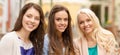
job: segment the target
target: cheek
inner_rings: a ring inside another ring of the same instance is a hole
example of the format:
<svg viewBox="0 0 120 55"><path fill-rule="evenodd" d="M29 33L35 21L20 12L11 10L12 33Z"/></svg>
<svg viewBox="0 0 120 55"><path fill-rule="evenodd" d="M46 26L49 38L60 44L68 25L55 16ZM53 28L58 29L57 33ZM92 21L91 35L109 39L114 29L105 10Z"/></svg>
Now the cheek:
<svg viewBox="0 0 120 55"><path fill-rule="evenodd" d="M84 32L82 31L84 30L82 26L79 25L79 31L80 31Z"/></svg>
<svg viewBox="0 0 120 55"><path fill-rule="evenodd" d="M22 22L28 22L29 20L30 19L25 16L23 16Z"/></svg>
<svg viewBox="0 0 120 55"><path fill-rule="evenodd" d="M83 32L84 32L84 27L85 29L84 25L80 24L82 25L79 25L79 30Z"/></svg>
<svg viewBox="0 0 120 55"><path fill-rule="evenodd" d="M90 22L90 24L93 28L95 26L93 22Z"/></svg>
<svg viewBox="0 0 120 55"><path fill-rule="evenodd" d="M54 21L54 25L57 26L58 22L57 24L57 21Z"/></svg>
<svg viewBox="0 0 120 55"><path fill-rule="evenodd" d="M55 29L58 29L58 24L59 26L58 22L54 22L54 25Z"/></svg>
<svg viewBox="0 0 120 55"><path fill-rule="evenodd" d="M80 29L83 27L79 26L79 30Z"/></svg>
<svg viewBox="0 0 120 55"><path fill-rule="evenodd" d="M66 23L66 26L68 26L68 20Z"/></svg>
<svg viewBox="0 0 120 55"><path fill-rule="evenodd" d="M79 28L81 29L84 28L82 24L79 24Z"/></svg>
<svg viewBox="0 0 120 55"><path fill-rule="evenodd" d="M23 17L22 21L22 25L23 24L28 21Z"/></svg>
<svg viewBox="0 0 120 55"><path fill-rule="evenodd" d="M39 20L38 22L37 20L36 24L38 27L40 23L41 24Z"/></svg>
<svg viewBox="0 0 120 55"><path fill-rule="evenodd" d="M42 21L38 20L37 21L36 20L37 24L42 24L40 22Z"/></svg>

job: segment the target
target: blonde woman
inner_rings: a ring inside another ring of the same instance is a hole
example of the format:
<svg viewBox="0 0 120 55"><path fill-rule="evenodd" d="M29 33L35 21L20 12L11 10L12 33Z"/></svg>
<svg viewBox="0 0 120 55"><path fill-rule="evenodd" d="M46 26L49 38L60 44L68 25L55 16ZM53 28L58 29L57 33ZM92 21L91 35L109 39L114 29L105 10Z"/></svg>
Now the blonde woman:
<svg viewBox="0 0 120 55"><path fill-rule="evenodd" d="M79 31L75 34L80 34L78 35L74 35L78 37L79 35L80 37L79 39L75 39L74 42L75 51L76 55L115 55L117 54L115 50L116 50L117 42L116 42L113 34L109 31L101 27L100 23L97 16L96 16L94 12L89 9L82 9L78 12L77 16L75 30L73 31Z"/></svg>

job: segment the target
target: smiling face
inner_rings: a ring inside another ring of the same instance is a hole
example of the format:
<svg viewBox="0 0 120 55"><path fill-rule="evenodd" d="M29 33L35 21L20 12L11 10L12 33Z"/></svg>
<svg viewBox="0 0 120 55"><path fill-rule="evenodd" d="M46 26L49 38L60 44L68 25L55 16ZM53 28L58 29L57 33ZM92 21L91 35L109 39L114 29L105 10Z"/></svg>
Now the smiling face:
<svg viewBox="0 0 120 55"><path fill-rule="evenodd" d="M39 13L35 8L31 7L32 8L29 8L26 12L23 17L22 24L23 25L22 29L27 30L25 31L31 32L37 28L40 22L40 17Z"/></svg>
<svg viewBox="0 0 120 55"><path fill-rule="evenodd" d="M78 24L80 29L84 34L88 35L92 33L94 29L94 25L93 20L84 13L80 13L78 17Z"/></svg>
<svg viewBox="0 0 120 55"><path fill-rule="evenodd" d="M68 25L68 15L66 11L62 10L63 11L60 11L56 13L55 14L54 20L55 26L58 31L62 33L63 32L64 32Z"/></svg>

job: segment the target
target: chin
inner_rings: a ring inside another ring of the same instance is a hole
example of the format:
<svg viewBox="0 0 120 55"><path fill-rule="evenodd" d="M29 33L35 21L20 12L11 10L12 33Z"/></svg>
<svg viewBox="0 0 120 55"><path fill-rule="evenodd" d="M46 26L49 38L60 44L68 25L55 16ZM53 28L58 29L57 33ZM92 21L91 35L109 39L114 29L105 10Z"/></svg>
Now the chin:
<svg viewBox="0 0 120 55"><path fill-rule="evenodd" d="M87 34L93 33L90 31L88 32L84 32Z"/></svg>
<svg viewBox="0 0 120 55"><path fill-rule="evenodd" d="M33 29L29 29L26 31L30 32L35 31Z"/></svg>
<svg viewBox="0 0 120 55"><path fill-rule="evenodd" d="M59 30L59 32L64 32L66 30Z"/></svg>

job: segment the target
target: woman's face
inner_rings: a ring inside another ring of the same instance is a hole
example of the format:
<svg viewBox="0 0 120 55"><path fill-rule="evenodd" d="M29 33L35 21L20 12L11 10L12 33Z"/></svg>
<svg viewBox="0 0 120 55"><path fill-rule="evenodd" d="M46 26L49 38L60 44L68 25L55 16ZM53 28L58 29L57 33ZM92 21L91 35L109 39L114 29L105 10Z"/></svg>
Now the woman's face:
<svg viewBox="0 0 120 55"><path fill-rule="evenodd" d="M89 17L84 13L80 13L78 17L78 24L80 29L84 34L88 34L92 33L92 32L94 29L94 25L92 24L94 24L92 20L93 19L89 19L91 18Z"/></svg>
<svg viewBox="0 0 120 55"><path fill-rule="evenodd" d="M26 12L23 17L22 24L23 25L22 29L27 30L25 31L31 32L37 28L39 24L40 20L40 16L39 13L35 8L31 7L32 8L29 8Z"/></svg>
<svg viewBox="0 0 120 55"><path fill-rule="evenodd" d="M63 11L60 11L56 13L55 14L54 21L56 29L60 32L64 32L68 25L68 15L66 11L62 10Z"/></svg>

